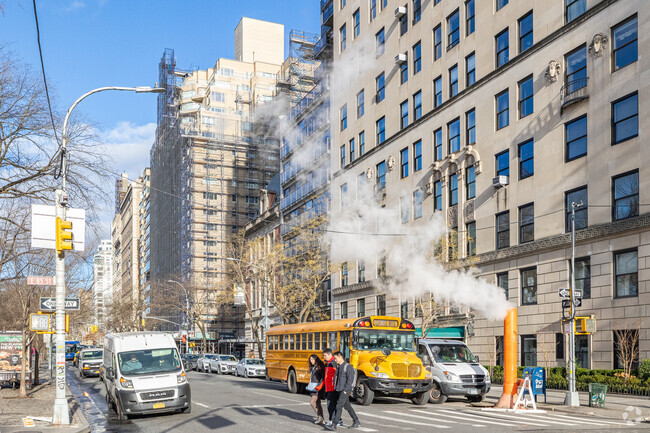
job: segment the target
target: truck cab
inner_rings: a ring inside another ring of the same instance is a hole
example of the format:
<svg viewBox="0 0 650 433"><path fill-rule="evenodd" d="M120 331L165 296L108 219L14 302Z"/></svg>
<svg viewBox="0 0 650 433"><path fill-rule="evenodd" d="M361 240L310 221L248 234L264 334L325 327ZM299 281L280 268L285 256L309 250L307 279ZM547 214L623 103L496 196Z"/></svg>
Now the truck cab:
<svg viewBox="0 0 650 433"><path fill-rule="evenodd" d="M471 402L480 402L489 391L491 387L491 380L488 372L479 362L478 356L473 355L469 348L462 341L439 339L426 338L418 340L418 356L432 376L433 380L433 386L430 391L429 402L440 404L445 402L449 396L456 397L465 397Z"/></svg>
<svg viewBox="0 0 650 433"><path fill-rule="evenodd" d="M172 335L160 332L133 332L129 333L109 334L104 339L102 376L106 389L108 403L113 405L119 419L126 420L131 414L146 414L176 411L187 413L191 412L191 391L182 362Z"/></svg>

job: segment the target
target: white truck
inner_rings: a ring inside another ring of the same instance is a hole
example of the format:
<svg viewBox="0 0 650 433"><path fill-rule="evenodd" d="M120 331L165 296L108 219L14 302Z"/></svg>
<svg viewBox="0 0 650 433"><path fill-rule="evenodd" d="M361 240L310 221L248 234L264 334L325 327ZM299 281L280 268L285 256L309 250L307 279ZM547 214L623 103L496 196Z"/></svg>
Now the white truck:
<svg viewBox="0 0 650 433"><path fill-rule="evenodd" d="M129 415L156 413L173 411L191 413L191 391L182 362L172 335L160 332L131 332L106 335L104 340L102 378L106 388L107 403L113 406L118 417L122 421L127 420Z"/></svg>

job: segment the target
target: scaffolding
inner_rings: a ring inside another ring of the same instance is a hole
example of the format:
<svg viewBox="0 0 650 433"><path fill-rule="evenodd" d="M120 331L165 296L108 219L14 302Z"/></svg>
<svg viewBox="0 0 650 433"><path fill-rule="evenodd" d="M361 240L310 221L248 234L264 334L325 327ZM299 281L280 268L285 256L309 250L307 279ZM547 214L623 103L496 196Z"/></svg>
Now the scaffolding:
<svg viewBox="0 0 650 433"><path fill-rule="evenodd" d="M278 86L281 92L285 92L289 95L291 107L295 107L314 87L314 74L320 63L314 57L314 48L320 37L316 34L293 29L290 33L289 38L289 56L278 76Z"/></svg>

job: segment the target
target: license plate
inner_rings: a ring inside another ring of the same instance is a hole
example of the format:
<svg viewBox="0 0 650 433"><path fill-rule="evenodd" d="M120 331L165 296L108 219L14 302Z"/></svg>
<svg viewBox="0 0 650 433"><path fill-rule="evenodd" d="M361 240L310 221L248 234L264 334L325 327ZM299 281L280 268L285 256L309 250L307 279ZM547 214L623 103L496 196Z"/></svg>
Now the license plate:
<svg viewBox="0 0 650 433"><path fill-rule="evenodd" d="M479 394L480 392L480 390L478 389L470 389L469 388L468 393L472 395Z"/></svg>
<svg viewBox="0 0 650 433"><path fill-rule="evenodd" d="M158 403L153 404L153 408L156 409L165 408L165 403L160 402Z"/></svg>
<svg viewBox="0 0 650 433"><path fill-rule="evenodd" d="M405 388L403 392L406 393L411 393L412 391L412 389L407 388L406 390Z"/></svg>

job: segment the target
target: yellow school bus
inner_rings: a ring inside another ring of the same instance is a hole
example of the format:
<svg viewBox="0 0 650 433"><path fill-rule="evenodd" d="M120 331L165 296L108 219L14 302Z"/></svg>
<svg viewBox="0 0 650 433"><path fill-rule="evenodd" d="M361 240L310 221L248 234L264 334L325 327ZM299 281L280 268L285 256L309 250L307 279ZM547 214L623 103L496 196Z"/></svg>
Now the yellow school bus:
<svg viewBox="0 0 650 433"><path fill-rule="evenodd" d="M359 404L370 405L376 395L404 396L411 399L414 403L419 405L427 403L432 382L431 377L416 354L414 345L415 329L412 323L396 317L384 316L371 316L361 318L283 325L270 328L267 334L266 364L268 378L286 381L288 390L293 393L302 391L310 379L308 358L313 353L322 358L322 351L326 348L341 351L345 357L357 371L357 381L353 396Z"/></svg>

